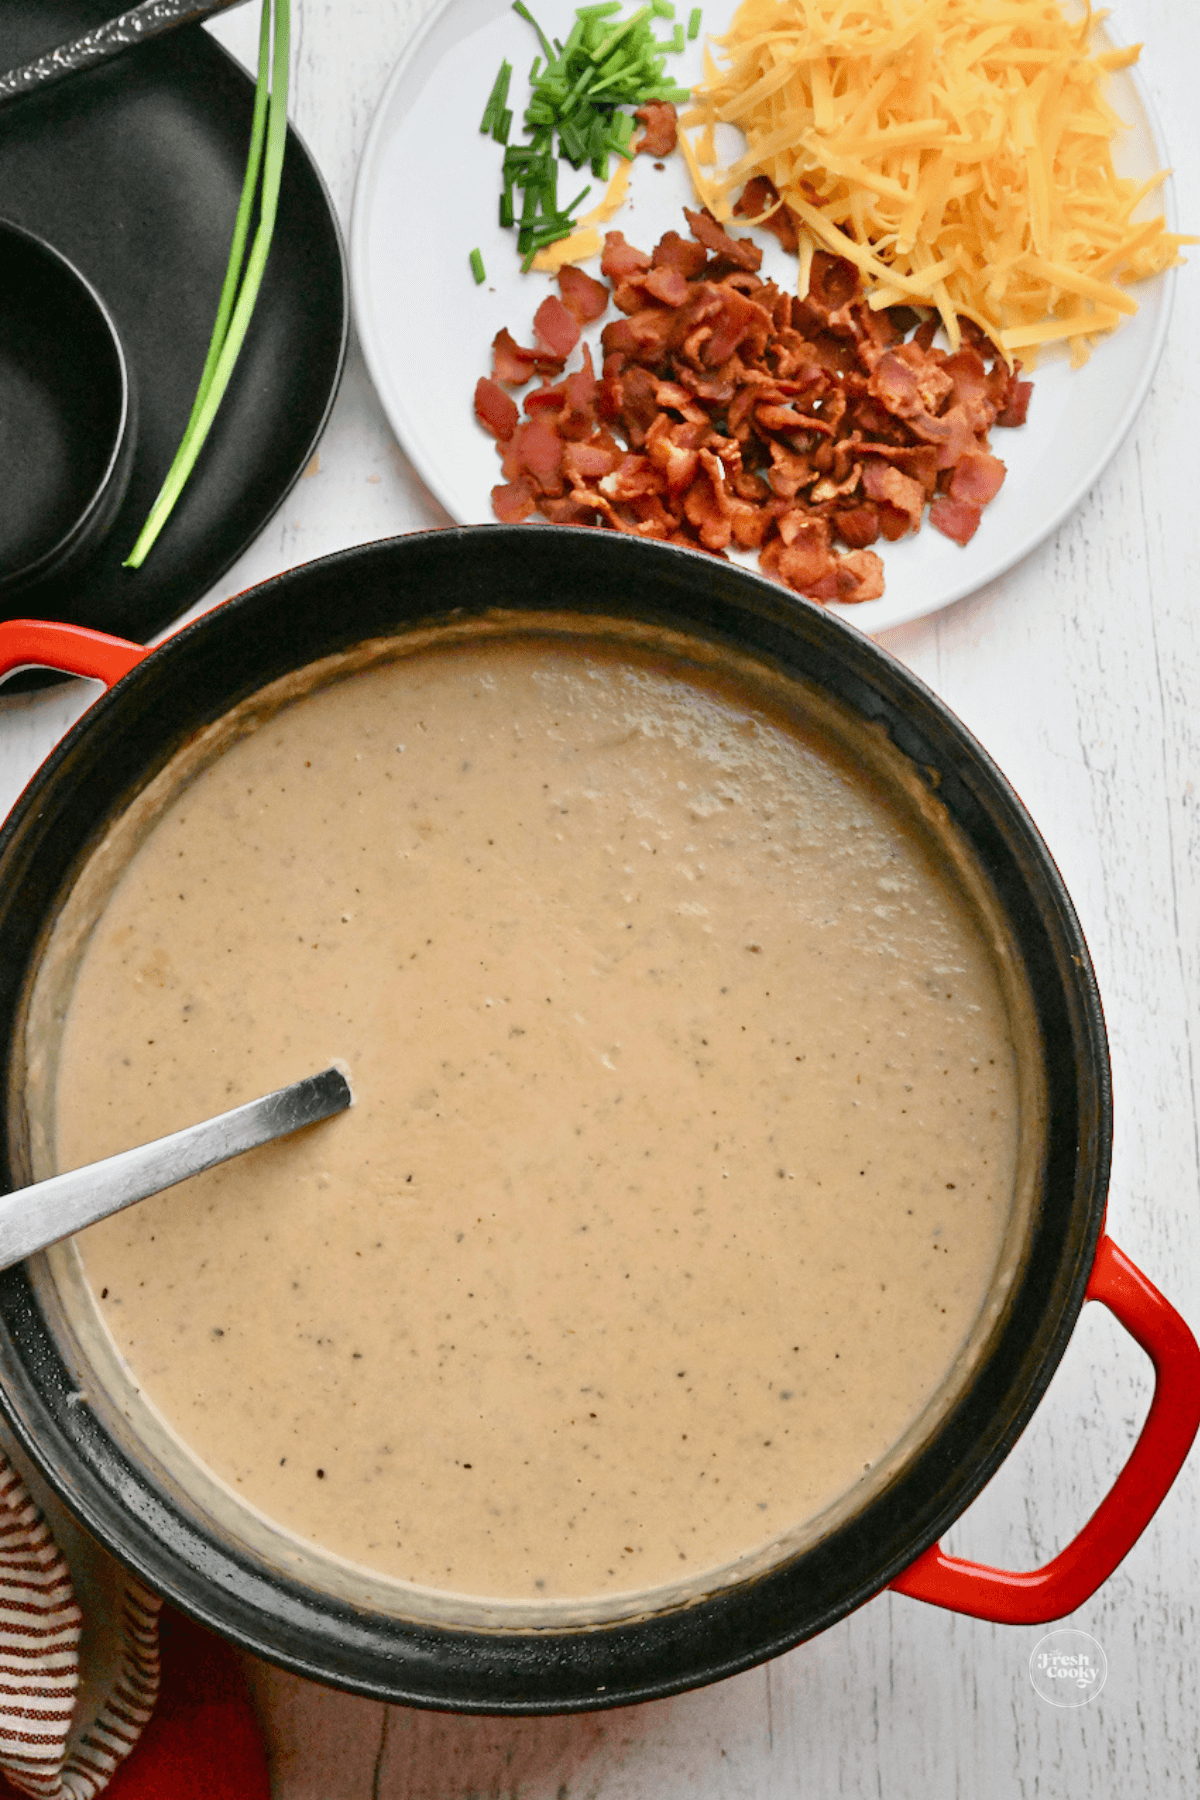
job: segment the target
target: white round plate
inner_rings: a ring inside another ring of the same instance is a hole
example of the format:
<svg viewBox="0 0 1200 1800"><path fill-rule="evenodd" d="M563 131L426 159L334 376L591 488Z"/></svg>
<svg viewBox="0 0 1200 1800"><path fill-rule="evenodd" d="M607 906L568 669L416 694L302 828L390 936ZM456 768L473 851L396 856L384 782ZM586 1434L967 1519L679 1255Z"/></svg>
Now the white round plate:
<svg viewBox="0 0 1200 1800"><path fill-rule="evenodd" d="M459 523L492 522L491 488L503 479L494 441L473 418L476 378L491 371L491 340L506 325L519 343L532 343L532 316L546 293L556 290L551 276L521 273L515 234L498 226L502 149L478 129L501 60L512 62L513 142L520 142L529 68L539 48L533 31L506 0L441 0L396 67L373 120L357 178L351 230L351 286L358 329L372 378L398 440L430 489ZM1174 270L1132 289L1139 310L1102 342L1084 368L1072 371L1064 354L1047 354L1036 372L1027 426L992 431L992 449L1007 463L1008 477L969 545L962 548L928 525L901 542L882 545L887 590L880 600L838 610L872 634L936 611L999 576L1052 532L1083 498L1122 441L1145 397L1164 342L1174 285ZM696 203L683 159L677 152L658 170L648 156L635 157L628 200L609 226L648 252L667 229L687 230L681 208ZM1120 173L1143 180L1168 164L1148 98L1133 71L1116 74L1108 94L1128 128L1113 151ZM735 0L715 0L704 7L701 38L667 66L683 86L700 80L703 32L720 33L732 17ZM547 35L566 39L578 0L532 0L530 9ZM768 233L753 233L765 250L763 271L790 288L796 266ZM560 163L559 198L564 205L591 177ZM477 287L467 260L473 247L481 250L488 280ZM604 183L593 182L582 213L602 199ZM676 17L686 23L691 0L677 0ZM1162 202L1173 226L1170 192ZM587 333L594 344L604 320Z"/></svg>

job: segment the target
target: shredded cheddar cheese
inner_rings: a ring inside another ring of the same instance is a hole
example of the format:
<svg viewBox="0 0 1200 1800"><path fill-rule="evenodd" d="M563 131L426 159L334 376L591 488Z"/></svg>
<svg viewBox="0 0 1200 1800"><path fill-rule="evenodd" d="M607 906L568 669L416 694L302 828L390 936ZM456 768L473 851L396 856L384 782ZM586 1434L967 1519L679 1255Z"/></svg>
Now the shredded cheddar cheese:
<svg viewBox="0 0 1200 1800"><path fill-rule="evenodd" d="M608 185L604 197L597 206L581 217L580 224L584 227L593 226L610 221L624 203L627 195L633 163L625 160L618 160L617 166Z"/></svg>
<svg viewBox="0 0 1200 1800"><path fill-rule="evenodd" d="M579 229L545 247L533 257L531 268L537 272L554 273L568 263L574 264L598 255L603 247L600 235L594 226L588 226Z"/></svg>
<svg viewBox="0 0 1200 1800"><path fill-rule="evenodd" d="M1167 232L1164 219L1134 217L1166 172L1140 184L1115 174L1110 141L1123 124L1104 96L1109 74L1136 61L1140 49L1093 49L1093 13L1069 23L1055 0L742 0L729 34L706 50L706 78L682 124L701 130L694 145L681 138L698 196L720 219L729 219L732 199L752 174L768 176L796 217L801 231L800 291L805 293L814 245L848 259L859 268L874 308L904 303L936 308L955 347L960 314L974 320L1008 357L1067 339L1075 363L1085 360L1096 338L1137 308L1124 286L1180 261L1179 245L1199 240ZM715 174L714 127L736 125L746 137L745 154Z"/></svg>

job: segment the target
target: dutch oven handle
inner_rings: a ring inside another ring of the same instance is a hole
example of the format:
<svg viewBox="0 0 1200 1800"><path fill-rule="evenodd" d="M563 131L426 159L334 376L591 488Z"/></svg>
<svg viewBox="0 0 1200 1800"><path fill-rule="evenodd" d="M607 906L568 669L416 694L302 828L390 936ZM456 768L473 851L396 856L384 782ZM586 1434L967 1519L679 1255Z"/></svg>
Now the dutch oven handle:
<svg viewBox="0 0 1200 1800"><path fill-rule="evenodd" d="M1200 1347L1179 1314L1108 1236L1101 1236L1085 1297L1103 1303L1151 1358L1157 1376L1150 1410L1138 1439L1115 1484L1077 1537L1044 1568L1022 1573L1006 1571L947 1555L934 1543L890 1585L898 1592L981 1619L1006 1624L1040 1624L1062 1617L1082 1605L1113 1572L1141 1535L1174 1481L1200 1425Z"/></svg>
<svg viewBox="0 0 1200 1800"><path fill-rule="evenodd" d="M0 622L0 679L19 668L42 667L99 680L110 688L150 653L145 647L105 633L74 625L25 620Z"/></svg>

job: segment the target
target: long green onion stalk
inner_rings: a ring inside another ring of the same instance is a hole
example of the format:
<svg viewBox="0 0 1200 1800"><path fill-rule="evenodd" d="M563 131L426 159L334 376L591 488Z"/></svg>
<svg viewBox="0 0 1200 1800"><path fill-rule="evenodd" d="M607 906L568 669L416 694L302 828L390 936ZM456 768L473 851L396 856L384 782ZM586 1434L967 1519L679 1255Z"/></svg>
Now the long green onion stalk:
<svg viewBox="0 0 1200 1800"><path fill-rule="evenodd" d="M138 538L123 566L139 568L167 521L191 473L217 413L244 341L263 278L275 224L286 140L291 0L263 0L255 97L250 146L228 262L210 343L190 417L173 461ZM257 197L259 221L244 269L245 249Z"/></svg>

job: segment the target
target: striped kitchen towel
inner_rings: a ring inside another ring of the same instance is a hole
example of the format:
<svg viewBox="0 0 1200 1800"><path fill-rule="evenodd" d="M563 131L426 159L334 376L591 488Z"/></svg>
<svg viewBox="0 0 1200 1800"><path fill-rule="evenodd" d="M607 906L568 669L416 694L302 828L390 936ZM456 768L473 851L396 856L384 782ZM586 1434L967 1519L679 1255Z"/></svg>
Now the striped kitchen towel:
<svg viewBox="0 0 1200 1800"><path fill-rule="evenodd" d="M43 1515L9 1457L0 1449L0 1768L13 1788L42 1800L89 1800L102 1793L139 1738L154 1709L159 1687L158 1600L131 1576L114 1569L116 1588L102 1622L87 1634L70 1568Z"/></svg>

